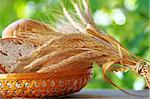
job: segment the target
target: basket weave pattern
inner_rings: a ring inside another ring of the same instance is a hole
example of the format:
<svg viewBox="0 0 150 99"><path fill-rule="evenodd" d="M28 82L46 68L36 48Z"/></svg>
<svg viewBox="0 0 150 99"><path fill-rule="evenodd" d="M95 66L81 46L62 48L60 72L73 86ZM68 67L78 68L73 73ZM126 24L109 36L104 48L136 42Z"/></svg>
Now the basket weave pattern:
<svg viewBox="0 0 150 99"><path fill-rule="evenodd" d="M88 74L81 76L75 76L64 78L43 79L1 79L0 77L0 94L2 94L2 96L9 97L37 97L54 96L66 95L78 91L85 86L90 78L90 75L86 75Z"/></svg>

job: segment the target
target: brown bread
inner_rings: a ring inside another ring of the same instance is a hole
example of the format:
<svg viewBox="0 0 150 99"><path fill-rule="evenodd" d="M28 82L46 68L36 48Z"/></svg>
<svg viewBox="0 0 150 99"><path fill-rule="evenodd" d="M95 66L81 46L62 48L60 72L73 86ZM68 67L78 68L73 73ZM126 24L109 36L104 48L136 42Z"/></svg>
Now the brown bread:
<svg viewBox="0 0 150 99"><path fill-rule="evenodd" d="M18 66L16 65L20 62L16 60L19 58L25 56L29 54L34 50L37 48L37 44L33 43L33 42L22 39L16 38L3 38L5 39L0 39L0 73L4 73L8 72L9 73L13 72L13 70Z"/></svg>

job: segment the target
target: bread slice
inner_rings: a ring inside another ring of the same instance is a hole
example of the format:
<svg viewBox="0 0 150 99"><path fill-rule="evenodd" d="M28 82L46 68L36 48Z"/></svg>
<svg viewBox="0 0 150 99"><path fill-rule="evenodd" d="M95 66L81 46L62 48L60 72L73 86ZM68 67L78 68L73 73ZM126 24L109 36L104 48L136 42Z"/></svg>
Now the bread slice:
<svg viewBox="0 0 150 99"><path fill-rule="evenodd" d="M38 47L37 44L33 43L33 42L22 39L16 38L3 38L5 39L0 39L0 73L7 73L5 72L9 73L13 72L13 71L17 66L18 63L19 65L19 61L17 59L21 57L25 56L29 54L33 51Z"/></svg>

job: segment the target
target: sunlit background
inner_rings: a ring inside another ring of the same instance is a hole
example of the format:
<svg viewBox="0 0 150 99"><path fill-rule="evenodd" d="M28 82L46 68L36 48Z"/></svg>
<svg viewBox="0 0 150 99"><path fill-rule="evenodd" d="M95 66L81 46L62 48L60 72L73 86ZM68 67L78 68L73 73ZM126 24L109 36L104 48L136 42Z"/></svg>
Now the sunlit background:
<svg viewBox="0 0 150 99"><path fill-rule="evenodd" d="M149 9L150 11L149 4L148 0L90 0L90 5L93 16L96 23L96 24L106 32L111 35L117 40L120 42L126 47L133 53L145 59L150 60L150 30ZM34 19L54 25L61 17L62 15L62 10L59 4L59 0L0 0L0 38L2 32L5 27L14 21L19 19L22 18L30 18ZM145 83L144 79L136 74L132 71L129 71L125 73L119 73L111 74L113 73L108 74L110 79L116 84L122 88L125 89L131 89L140 90L145 88ZM105 81L104 80L102 76L101 70L95 63L94 67L94 71L92 80L89 83L86 87L87 88L98 88L105 89L107 88L116 89L115 87ZM73 8L68 6L68 10Z"/></svg>

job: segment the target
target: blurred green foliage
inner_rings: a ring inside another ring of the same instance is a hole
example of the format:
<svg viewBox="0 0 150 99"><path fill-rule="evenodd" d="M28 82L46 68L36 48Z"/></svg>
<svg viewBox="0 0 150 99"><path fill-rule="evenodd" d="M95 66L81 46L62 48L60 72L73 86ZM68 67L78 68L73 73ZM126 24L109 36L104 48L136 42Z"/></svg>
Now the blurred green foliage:
<svg viewBox="0 0 150 99"><path fill-rule="evenodd" d="M115 38L131 51L133 53L145 59L150 60L150 26L149 21L150 23L149 17L150 19L149 12L150 8L149 4L150 4L149 0L90 0L90 5L93 16L96 16L97 11L99 15L102 14L101 16L105 15L108 17L104 17L106 22L102 25L101 21L97 24L97 25L109 34L113 36ZM63 16L61 7L60 6L59 0L0 0L0 38L2 32L5 27L14 21L15 21L21 18L30 18L42 21L50 24L53 25ZM141 85L144 80L140 76L140 78L133 72L132 71L128 71L128 72L121 74L115 74L109 73L108 75L113 82L119 86L125 89L134 89L134 85L140 81ZM94 71L92 79L88 85L87 84L86 88L111 88L115 89L115 87L105 81L104 80L102 76L101 70L95 63L94 67ZM115 20L115 15L114 15L117 10L120 13L121 17L117 17ZM71 5L67 5L68 9L72 9ZM118 19L120 18L119 22L124 22L122 23L118 23L117 18ZM96 22L99 20L94 17ZM145 87L142 87L138 89L141 89ZM103 21L104 21L104 19L100 19Z"/></svg>

